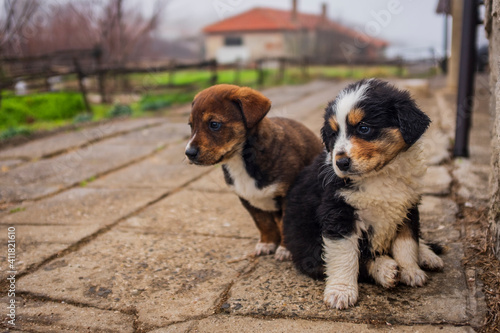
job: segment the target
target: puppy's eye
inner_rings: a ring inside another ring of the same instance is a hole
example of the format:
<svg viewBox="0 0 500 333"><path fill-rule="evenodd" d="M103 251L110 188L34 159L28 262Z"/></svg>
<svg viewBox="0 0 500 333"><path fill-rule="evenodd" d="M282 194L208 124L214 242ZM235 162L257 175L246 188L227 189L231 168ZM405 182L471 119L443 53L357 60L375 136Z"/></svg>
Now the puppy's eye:
<svg viewBox="0 0 500 333"><path fill-rule="evenodd" d="M360 125L357 127L357 131L359 134L366 135L370 133L372 129L371 128L371 127L364 125Z"/></svg>
<svg viewBox="0 0 500 333"><path fill-rule="evenodd" d="M218 122L211 121L209 124L209 128L213 131L217 131L221 129L222 123Z"/></svg>

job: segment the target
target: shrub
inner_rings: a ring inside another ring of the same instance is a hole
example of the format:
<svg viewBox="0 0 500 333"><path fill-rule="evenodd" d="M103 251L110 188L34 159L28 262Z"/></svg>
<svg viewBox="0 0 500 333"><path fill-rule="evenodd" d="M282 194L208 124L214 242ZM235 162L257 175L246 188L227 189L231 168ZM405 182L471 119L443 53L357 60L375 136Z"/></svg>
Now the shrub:
<svg viewBox="0 0 500 333"><path fill-rule="evenodd" d="M19 127L9 127L7 130L3 131L0 132L0 140L4 140L15 136L21 135L25 136L29 136L31 133L31 131L25 128Z"/></svg>
<svg viewBox="0 0 500 333"><path fill-rule="evenodd" d="M12 96L6 95L2 100L0 111L0 127L13 127L38 121L45 121L71 119L86 108L85 107L80 93L72 93L64 92L62 93L47 93L23 96Z"/></svg>
<svg viewBox="0 0 500 333"><path fill-rule="evenodd" d="M73 123L77 124L79 123L83 123L92 121L93 117L93 114L89 113L80 113L73 118Z"/></svg>
<svg viewBox="0 0 500 333"><path fill-rule="evenodd" d="M193 98L195 93L191 92L175 92L175 93L156 95L147 95L143 96L140 102L140 106L141 110L146 111L155 111L164 108L168 107L175 104L181 104L191 102Z"/></svg>
<svg viewBox="0 0 500 333"><path fill-rule="evenodd" d="M117 104L109 111L107 115L112 118L117 117L121 117L128 116L132 115L132 110L130 106L129 105Z"/></svg>

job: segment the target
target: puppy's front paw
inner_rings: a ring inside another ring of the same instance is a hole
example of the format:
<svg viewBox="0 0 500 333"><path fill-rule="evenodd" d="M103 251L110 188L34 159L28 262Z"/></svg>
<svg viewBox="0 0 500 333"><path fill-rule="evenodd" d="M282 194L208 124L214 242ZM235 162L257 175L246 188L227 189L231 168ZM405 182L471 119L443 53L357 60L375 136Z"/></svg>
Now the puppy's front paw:
<svg viewBox="0 0 500 333"><path fill-rule="evenodd" d="M444 267L444 263L442 259L436 254L425 244L420 244L419 251L419 266L425 270L434 271L441 271Z"/></svg>
<svg viewBox="0 0 500 333"><path fill-rule="evenodd" d="M399 269L398 265L396 261L386 256L378 257L371 264L369 268L369 274L374 278L375 282L379 284L385 288L394 288L399 281Z"/></svg>
<svg viewBox="0 0 500 333"><path fill-rule="evenodd" d="M427 277L425 273L420 268L416 267L411 267L413 268L401 268L400 277L400 281L405 284L414 287L419 287L423 286L426 282L427 281Z"/></svg>
<svg viewBox="0 0 500 333"><path fill-rule="evenodd" d="M358 294L357 286L345 285L330 285L326 287L324 294L324 301L327 306L338 309L347 309L348 307L353 306L357 302Z"/></svg>
<svg viewBox="0 0 500 333"><path fill-rule="evenodd" d="M273 243L266 243L260 242L256 244L255 249L253 255L258 256L264 255L268 255L275 252L277 245Z"/></svg>
<svg viewBox="0 0 500 333"><path fill-rule="evenodd" d="M291 260L292 257L291 252L286 249L286 247L279 245L275 253L275 259L281 261L286 261Z"/></svg>

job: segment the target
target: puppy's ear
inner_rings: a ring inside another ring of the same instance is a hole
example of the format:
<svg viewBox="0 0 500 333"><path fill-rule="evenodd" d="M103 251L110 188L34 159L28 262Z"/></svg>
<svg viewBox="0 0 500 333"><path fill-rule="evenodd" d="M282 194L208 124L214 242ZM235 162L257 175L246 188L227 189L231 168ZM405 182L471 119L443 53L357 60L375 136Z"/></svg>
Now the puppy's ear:
<svg viewBox="0 0 500 333"><path fill-rule="evenodd" d="M242 87L237 90L233 95L233 100L240 109L242 113L243 119L247 128L252 128L264 118L269 111L271 107L271 101L261 93L253 89L246 87Z"/></svg>
<svg viewBox="0 0 500 333"><path fill-rule="evenodd" d="M333 132L331 129L331 127L326 124L324 124L324 125L321 129L321 135L323 143L326 148L328 152L331 152L331 139Z"/></svg>
<svg viewBox="0 0 500 333"><path fill-rule="evenodd" d="M427 129L430 124L431 120L424 112L419 109L413 99L407 94L408 100L402 103L397 106L397 111L400 130L403 138L405 142L410 146L414 144L423 134Z"/></svg>
<svg viewBox="0 0 500 333"><path fill-rule="evenodd" d="M336 100L330 101L325 109L324 120L323 126L321 129L321 134L322 140L328 152L332 151L336 136L336 131L338 131L338 126L335 119L333 119ZM336 128L335 132L333 127Z"/></svg>

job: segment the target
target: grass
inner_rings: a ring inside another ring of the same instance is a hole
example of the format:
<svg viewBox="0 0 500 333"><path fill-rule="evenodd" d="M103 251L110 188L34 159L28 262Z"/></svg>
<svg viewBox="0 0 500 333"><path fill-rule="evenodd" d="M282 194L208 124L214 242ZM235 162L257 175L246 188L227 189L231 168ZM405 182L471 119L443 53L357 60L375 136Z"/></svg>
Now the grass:
<svg viewBox="0 0 500 333"><path fill-rule="evenodd" d="M182 104L191 102L196 93L197 92L172 92L174 93L151 94L147 94L142 97L139 103L141 111L154 111L162 109L177 104Z"/></svg>
<svg viewBox="0 0 500 333"><path fill-rule="evenodd" d="M129 76L129 81L136 90L143 91L140 101L126 105L98 104L92 105L92 114L86 113L81 95L73 92L42 93L23 96L16 96L11 92L5 90L2 94L2 99L0 109L0 141L18 135L28 135L34 131L55 129L62 126L91 121L95 121L116 116L127 116L138 117L150 112L165 110L171 106L191 102L197 91L207 87L211 85L212 71L208 70L185 70L176 72L171 79L169 73L134 74ZM278 69L264 69L264 84L259 88L285 84L299 84L312 79L359 79L367 77L388 77L403 76L407 74L396 66L380 66L374 67L352 66L310 66L307 71L308 77L304 78L301 69L297 67L288 67L282 81L278 82ZM258 74L255 69L241 69L238 75L235 69L225 69L217 71L217 83L237 84L257 88ZM167 87L172 82L177 88ZM72 78L65 78L66 82Z"/></svg>
<svg viewBox="0 0 500 333"><path fill-rule="evenodd" d="M18 208L11 209L9 212L9 214L12 214L17 212L21 212L26 210L26 207L16 207Z"/></svg>
<svg viewBox="0 0 500 333"><path fill-rule="evenodd" d="M0 125L4 128L33 123L37 121L54 121L71 118L84 110L84 104L81 95L77 93L46 93L23 96L14 96L7 94L3 97L0 109Z"/></svg>
<svg viewBox="0 0 500 333"><path fill-rule="evenodd" d="M96 180L96 178L97 177L93 176L89 178L80 182L79 185L81 187L85 187L90 183Z"/></svg>
<svg viewBox="0 0 500 333"><path fill-rule="evenodd" d="M406 71L396 66L355 66L357 67L343 66L328 67L322 66L313 66L309 71L311 76L320 78L351 79L359 79L375 77L382 78L402 76L406 76Z"/></svg>

